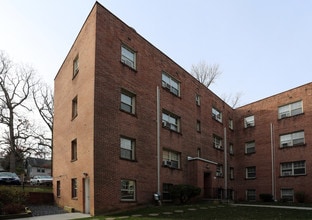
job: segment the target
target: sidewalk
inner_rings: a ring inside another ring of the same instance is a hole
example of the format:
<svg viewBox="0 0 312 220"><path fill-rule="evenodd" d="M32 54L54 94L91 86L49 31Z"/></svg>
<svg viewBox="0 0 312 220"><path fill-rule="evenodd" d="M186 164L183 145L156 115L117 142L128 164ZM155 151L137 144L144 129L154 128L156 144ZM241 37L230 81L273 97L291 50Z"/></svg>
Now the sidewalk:
<svg viewBox="0 0 312 220"><path fill-rule="evenodd" d="M230 205L235 206L243 206L256 207L273 208L288 209L306 210L312 210L312 207L305 207L289 206L282 206L266 205L258 205L254 204L256 205L244 204L234 204L236 203Z"/></svg>
<svg viewBox="0 0 312 220"><path fill-rule="evenodd" d="M20 218L14 220L42 220L40 219L49 220L64 220L75 219L91 217L91 215L89 214L85 214L77 212L72 212L74 213L55 214L51 215L37 216L34 217Z"/></svg>

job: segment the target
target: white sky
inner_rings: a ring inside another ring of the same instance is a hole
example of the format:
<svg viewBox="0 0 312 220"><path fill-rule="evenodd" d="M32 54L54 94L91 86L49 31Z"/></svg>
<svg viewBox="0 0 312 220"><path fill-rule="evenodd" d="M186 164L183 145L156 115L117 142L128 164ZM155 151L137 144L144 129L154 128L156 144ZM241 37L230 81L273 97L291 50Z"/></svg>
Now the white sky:
<svg viewBox="0 0 312 220"><path fill-rule="evenodd" d="M234 95L239 92L243 93L240 104L246 104L307 83L312 81L310 75L312 71L312 1L307 0L171 0L99 0L99 2L136 31L186 70L190 71L192 64L197 64L201 59L210 64L217 63L222 71L222 75L210 89L220 96L228 95ZM19 63L26 63L32 65L37 71L49 84L53 85L53 80L64 59L95 2L91 0L0 0L0 50L7 52L11 59Z"/></svg>

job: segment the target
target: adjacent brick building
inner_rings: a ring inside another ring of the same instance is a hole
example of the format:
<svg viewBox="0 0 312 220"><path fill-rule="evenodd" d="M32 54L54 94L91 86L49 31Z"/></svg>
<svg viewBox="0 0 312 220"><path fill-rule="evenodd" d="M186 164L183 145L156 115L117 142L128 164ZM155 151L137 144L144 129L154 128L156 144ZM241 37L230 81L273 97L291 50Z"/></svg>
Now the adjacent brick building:
<svg viewBox="0 0 312 220"><path fill-rule="evenodd" d="M170 201L169 188L174 184L191 184L202 188L201 197L211 199L258 200L261 193L268 193L274 195L274 199L294 199L294 192L303 191L312 197L308 187L312 179L308 174L311 172L309 143L311 142L311 103L312 83L308 84L236 109L233 109L172 60L102 6L96 2L59 71L55 79L55 101L53 162L54 192L56 202L61 206L69 206L86 213L96 214L144 204L152 203L154 193L160 193L164 201Z"/></svg>

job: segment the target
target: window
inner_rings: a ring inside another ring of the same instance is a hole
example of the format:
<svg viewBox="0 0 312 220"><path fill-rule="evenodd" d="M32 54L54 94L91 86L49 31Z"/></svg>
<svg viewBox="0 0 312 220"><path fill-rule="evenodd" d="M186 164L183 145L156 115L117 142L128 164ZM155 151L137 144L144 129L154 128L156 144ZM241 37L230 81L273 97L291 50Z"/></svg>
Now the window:
<svg viewBox="0 0 312 220"><path fill-rule="evenodd" d="M177 116L171 113L165 112L163 112L162 115L162 123L163 127L164 127L177 132L180 132L180 118Z"/></svg>
<svg viewBox="0 0 312 220"><path fill-rule="evenodd" d="M222 138L219 137L215 135L213 135L213 147L217 149L223 149L222 142Z"/></svg>
<svg viewBox="0 0 312 220"><path fill-rule="evenodd" d="M167 183L163 183L163 186L162 199L168 201L172 200L171 193L170 193L173 187L173 184Z"/></svg>
<svg viewBox="0 0 312 220"><path fill-rule="evenodd" d="M121 62L134 69L136 69L136 53L127 47L123 45L121 47Z"/></svg>
<svg viewBox="0 0 312 220"><path fill-rule="evenodd" d="M121 107L120 105L121 110L122 110L129 113L134 114L135 112L135 95L131 93L126 91L122 91L121 94Z"/></svg>
<svg viewBox="0 0 312 220"><path fill-rule="evenodd" d="M134 201L136 198L136 186L135 181L131 180L121 180L121 200L124 201Z"/></svg>
<svg viewBox="0 0 312 220"><path fill-rule="evenodd" d="M76 139L72 141L71 144L71 161L73 161L77 160L77 139Z"/></svg>
<svg viewBox="0 0 312 220"><path fill-rule="evenodd" d="M134 160L135 158L135 140L123 137L121 137L120 140L120 144L121 152L120 157L125 159Z"/></svg>
<svg viewBox="0 0 312 220"><path fill-rule="evenodd" d="M214 108L212 108L212 118L220 122L222 122L222 113L218 110Z"/></svg>
<svg viewBox="0 0 312 220"><path fill-rule="evenodd" d="M197 94L196 93L195 99L196 105L199 106L200 106L201 102L201 96Z"/></svg>
<svg viewBox="0 0 312 220"><path fill-rule="evenodd" d="M163 150L163 165L167 167L179 169L180 167L180 153L168 150Z"/></svg>
<svg viewBox="0 0 312 220"><path fill-rule="evenodd" d="M163 72L162 75L162 87L168 90L172 93L177 96L180 96L180 83L176 80L167 74Z"/></svg>
<svg viewBox="0 0 312 220"><path fill-rule="evenodd" d="M256 190L254 189L249 189L247 190L246 191L246 200L249 201L256 201Z"/></svg>
<svg viewBox="0 0 312 220"><path fill-rule="evenodd" d="M222 164L218 164L216 168L216 176L219 177L223 177L223 165Z"/></svg>
<svg viewBox="0 0 312 220"><path fill-rule="evenodd" d="M79 56L76 56L76 57L73 62L73 78L78 74L79 70Z"/></svg>
<svg viewBox="0 0 312 220"><path fill-rule="evenodd" d="M234 155L234 148L232 143L230 143L229 146L229 153L230 155Z"/></svg>
<svg viewBox="0 0 312 220"><path fill-rule="evenodd" d="M298 102L293 103L282 106L278 108L278 118L280 119L297 115L303 113L303 106L302 101L298 101Z"/></svg>
<svg viewBox="0 0 312 220"><path fill-rule="evenodd" d="M295 161L297 162L293 162L281 163L281 176L290 176L305 175L306 173L306 166L305 161Z"/></svg>
<svg viewBox="0 0 312 220"><path fill-rule="evenodd" d="M254 166L252 167L247 167L246 170L246 179L255 179L256 177L256 167Z"/></svg>
<svg viewBox="0 0 312 220"><path fill-rule="evenodd" d="M245 128L252 127L256 126L255 125L255 121L254 116L247 116L249 117L245 117L244 120L244 124Z"/></svg>
<svg viewBox="0 0 312 220"><path fill-rule="evenodd" d="M197 119L196 126L196 130L197 132L201 132L201 122L198 120Z"/></svg>
<svg viewBox="0 0 312 220"><path fill-rule="evenodd" d="M60 197L61 195L61 183L58 179L57 184L56 190L57 188L56 192L57 190L57 197Z"/></svg>
<svg viewBox="0 0 312 220"><path fill-rule="evenodd" d="M294 193L293 189L281 189L281 199L284 201L288 201L293 202L294 200Z"/></svg>
<svg viewBox="0 0 312 220"><path fill-rule="evenodd" d="M72 179L71 180L71 186L72 198L77 198L77 180L78 179L74 178Z"/></svg>
<svg viewBox="0 0 312 220"><path fill-rule="evenodd" d="M255 153L255 143L256 142L253 141L245 143L245 154L250 154Z"/></svg>
<svg viewBox="0 0 312 220"><path fill-rule="evenodd" d="M37 168L37 172L40 173L45 173L45 168L39 168L41 167Z"/></svg>
<svg viewBox="0 0 312 220"><path fill-rule="evenodd" d="M282 135L280 137L280 147L283 148L295 146L299 145L303 145L305 144L304 131L299 131L294 133Z"/></svg>
<svg viewBox="0 0 312 220"><path fill-rule="evenodd" d="M229 129L233 130L234 129L233 120L234 119L229 119Z"/></svg>
<svg viewBox="0 0 312 220"><path fill-rule="evenodd" d="M233 180L234 178L234 168L232 167L230 167L230 179Z"/></svg>
<svg viewBox="0 0 312 220"><path fill-rule="evenodd" d="M73 120L76 116L77 118L78 112L78 100L77 95L72 101L72 118Z"/></svg>

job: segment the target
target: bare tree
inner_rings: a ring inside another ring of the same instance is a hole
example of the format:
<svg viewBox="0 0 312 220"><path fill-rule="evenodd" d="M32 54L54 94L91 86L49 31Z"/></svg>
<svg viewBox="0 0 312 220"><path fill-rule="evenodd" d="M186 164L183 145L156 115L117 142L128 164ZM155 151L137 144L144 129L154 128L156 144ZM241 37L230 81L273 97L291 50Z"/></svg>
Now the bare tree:
<svg viewBox="0 0 312 220"><path fill-rule="evenodd" d="M197 80L203 84L208 88L222 73L219 69L219 65L217 64L209 65L204 61L200 61L198 64L194 65L192 65L191 72L191 73Z"/></svg>
<svg viewBox="0 0 312 220"><path fill-rule="evenodd" d="M32 110L27 105L27 101L31 94L31 89L34 85L32 78L34 74L34 70L29 67L18 66L14 65L4 52L0 50L0 124L2 124L4 128L2 144L7 147L7 152L10 156L10 171L14 173L16 168L15 166L16 158L21 151L26 152L32 148L26 143L32 136L29 131L32 125L25 116L27 111L28 112Z"/></svg>
<svg viewBox="0 0 312 220"><path fill-rule="evenodd" d="M39 154L45 154L44 149L45 148L49 148L50 152L52 152L53 144L53 130L54 108L54 101L53 92L51 88L46 84L40 83L42 84L37 84L37 86L33 87L32 91L33 97L34 102L40 116L43 121L47 126L49 131L47 132L40 132L42 133L36 135L36 139L39 141L38 145L40 150L36 153Z"/></svg>
<svg viewBox="0 0 312 220"><path fill-rule="evenodd" d="M236 108L239 104L240 100L242 96L242 94L243 93L239 92L237 93L233 96L231 95L227 95L223 94L222 97L223 101L229 104L232 108Z"/></svg>

